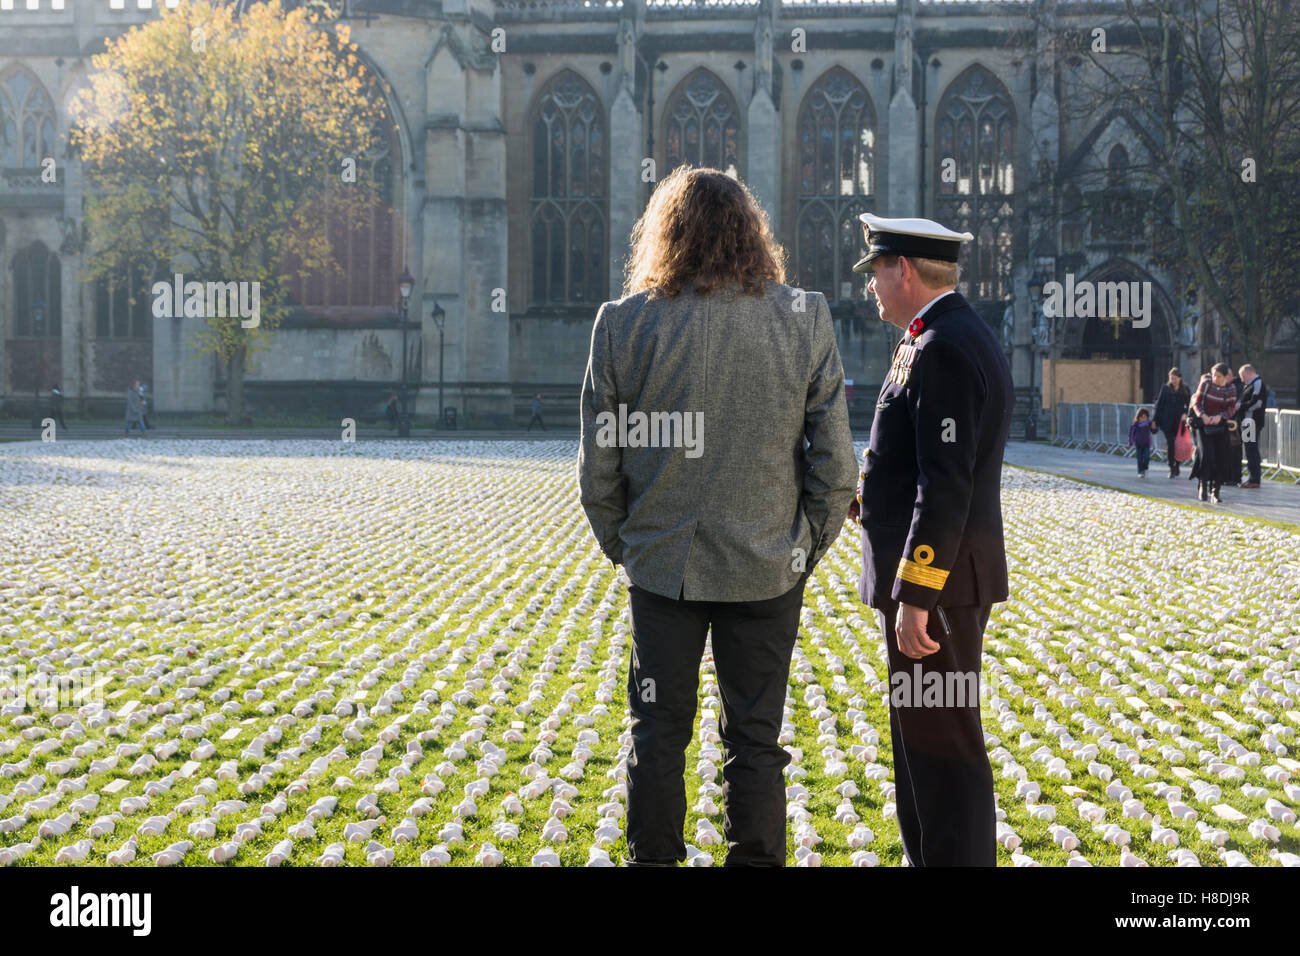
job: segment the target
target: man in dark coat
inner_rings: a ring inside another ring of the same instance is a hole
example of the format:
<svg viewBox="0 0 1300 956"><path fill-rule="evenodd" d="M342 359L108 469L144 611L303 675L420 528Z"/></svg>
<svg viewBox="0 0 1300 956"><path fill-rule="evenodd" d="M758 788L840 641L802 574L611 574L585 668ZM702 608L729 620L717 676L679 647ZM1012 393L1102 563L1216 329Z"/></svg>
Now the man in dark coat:
<svg viewBox="0 0 1300 956"><path fill-rule="evenodd" d="M126 409L124 435L129 436L132 428L138 427L143 437L147 437L148 430L143 418L143 401L140 390L140 381L136 379L126 391Z"/></svg>
<svg viewBox="0 0 1300 956"><path fill-rule="evenodd" d="M881 218L866 214L869 254L853 268L873 275L869 288L877 298L881 319L905 331L881 391L861 475L857 505L862 526L863 571L859 586L860 599L878 610L889 656L891 724L898 816L906 857L913 866L995 865L994 777L985 750L978 693L983 634L993 604L1009 597L1000 500L1000 471L1014 403L1011 373L1001 346L990 328L955 289L959 243L973 238L928 220Z"/></svg>
<svg viewBox="0 0 1300 956"><path fill-rule="evenodd" d="M1236 417L1239 425L1238 430L1247 461L1248 480L1240 486L1246 489L1259 488L1262 476L1260 444L1266 422L1266 409L1268 390L1252 364L1245 364L1238 370L1238 377L1242 385Z"/></svg>

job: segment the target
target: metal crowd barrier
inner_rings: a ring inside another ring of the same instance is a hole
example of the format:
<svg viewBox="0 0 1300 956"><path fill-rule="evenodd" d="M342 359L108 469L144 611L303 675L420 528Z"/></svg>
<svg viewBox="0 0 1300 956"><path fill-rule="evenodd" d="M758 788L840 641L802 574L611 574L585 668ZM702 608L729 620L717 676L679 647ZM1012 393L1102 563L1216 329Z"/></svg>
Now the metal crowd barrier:
<svg viewBox="0 0 1300 956"><path fill-rule="evenodd" d="M1061 403L1057 407L1056 445L1131 457L1136 450L1127 444L1129 429L1139 408L1153 409L1152 405L1117 403ZM1266 479L1284 473L1300 484L1300 410L1268 408L1259 440L1262 466ZM1152 460L1167 460L1167 451L1162 433L1153 434Z"/></svg>

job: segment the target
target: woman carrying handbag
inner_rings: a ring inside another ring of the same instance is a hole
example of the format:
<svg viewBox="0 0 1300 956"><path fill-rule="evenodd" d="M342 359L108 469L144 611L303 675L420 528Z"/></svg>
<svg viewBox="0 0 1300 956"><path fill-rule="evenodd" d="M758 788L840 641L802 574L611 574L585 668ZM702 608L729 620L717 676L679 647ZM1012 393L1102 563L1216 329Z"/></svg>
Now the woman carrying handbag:
<svg viewBox="0 0 1300 956"><path fill-rule="evenodd" d="M1236 392L1230 381L1230 369L1225 363L1218 363L1201 380L1190 404L1187 419L1192 428L1197 450L1196 457L1190 477L1198 479L1198 500L1208 501L1221 504L1220 487L1229 479L1234 462L1230 461L1229 426L1236 427L1232 418L1237 402Z"/></svg>
<svg viewBox="0 0 1300 956"><path fill-rule="evenodd" d="M1170 368L1167 383L1163 384L1156 401L1152 418L1152 431L1158 430L1164 434L1170 479L1178 477L1180 470L1180 462L1186 461L1192 457L1189 447L1186 455L1179 456L1176 448L1178 433L1186 428L1185 417L1191 398L1190 390L1184 382L1179 368ZM1190 447L1190 434L1187 441Z"/></svg>

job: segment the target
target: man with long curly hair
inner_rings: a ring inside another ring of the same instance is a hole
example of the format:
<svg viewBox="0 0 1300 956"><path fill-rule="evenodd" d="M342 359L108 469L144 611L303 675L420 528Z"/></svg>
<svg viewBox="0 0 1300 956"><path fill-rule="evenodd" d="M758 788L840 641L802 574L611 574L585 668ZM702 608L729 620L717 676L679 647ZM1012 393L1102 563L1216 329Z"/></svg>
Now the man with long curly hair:
<svg viewBox="0 0 1300 956"><path fill-rule="evenodd" d="M856 471L840 355L825 297L784 285L783 251L772 238L767 216L746 187L719 170L681 167L659 183L633 233L623 298L603 304L596 315L581 399L580 494L595 537L607 558L624 566L628 579L633 648L627 684L632 743L627 769L627 865L675 865L685 860L685 753L694 727L701 657L710 631L720 701L705 697L705 707L720 707L726 865L782 866L786 863L786 810L783 774L791 755L778 744L790 664L806 580L841 530L852 498Z"/></svg>
<svg viewBox="0 0 1300 956"><path fill-rule="evenodd" d="M853 271L868 274L881 319L903 331L880 394L852 515L862 523L863 572L858 591L863 602L877 609L889 658L891 731L899 824L907 863L916 866L995 865L995 812L993 778L984 743L978 693L983 634L993 604L1009 597L1000 500L1001 467L1014 403L1011 371L992 329L956 290L960 243L973 238L926 219L888 219L862 215L870 250Z"/></svg>

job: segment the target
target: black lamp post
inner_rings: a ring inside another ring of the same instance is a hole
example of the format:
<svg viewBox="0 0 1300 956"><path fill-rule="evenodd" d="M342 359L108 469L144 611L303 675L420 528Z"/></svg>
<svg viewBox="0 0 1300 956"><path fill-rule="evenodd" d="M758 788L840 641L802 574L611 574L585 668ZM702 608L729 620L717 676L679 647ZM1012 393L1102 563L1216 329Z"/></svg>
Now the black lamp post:
<svg viewBox="0 0 1300 956"><path fill-rule="evenodd" d="M45 332L43 322L43 314L44 300L38 297L33 299L31 304L32 314L32 330L36 340L36 349L37 353L33 375L33 395L32 428L41 428L41 417L39 405L39 384L40 378L43 373L43 365L45 346Z"/></svg>
<svg viewBox="0 0 1300 956"><path fill-rule="evenodd" d="M409 298L414 285L414 279L409 272L409 269L404 267L403 273L399 278L400 308L402 331L402 344L400 394L400 405L398 425L398 437L410 437L410 414L408 404L408 360L407 337Z"/></svg>
<svg viewBox="0 0 1300 956"><path fill-rule="evenodd" d="M432 312L432 318L437 328L439 336L439 367L438 390L438 423L437 427L442 428L444 424L444 338L445 310L434 300Z"/></svg>
<svg viewBox="0 0 1300 956"><path fill-rule="evenodd" d="M1031 314L1030 407L1026 421L1025 432L1025 441L1037 441L1038 416L1041 404L1041 400L1037 393L1036 380L1038 361L1038 339L1041 310L1040 296L1045 282L1039 274L1035 272L1028 281L1028 290L1031 308Z"/></svg>

